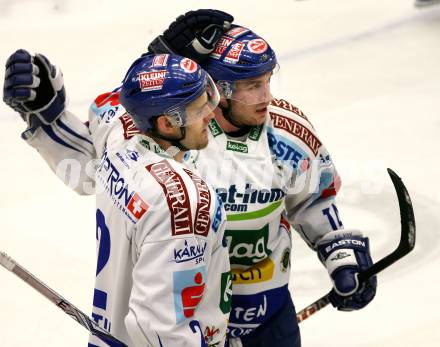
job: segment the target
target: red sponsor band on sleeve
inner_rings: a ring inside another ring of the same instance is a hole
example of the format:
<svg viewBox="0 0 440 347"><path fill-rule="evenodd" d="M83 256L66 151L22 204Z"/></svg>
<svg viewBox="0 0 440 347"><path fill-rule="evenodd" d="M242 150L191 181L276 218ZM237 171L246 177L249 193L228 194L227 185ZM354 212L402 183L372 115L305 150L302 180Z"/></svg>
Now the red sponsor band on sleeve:
<svg viewBox="0 0 440 347"><path fill-rule="evenodd" d="M273 122L274 127L281 129L296 137L302 141L312 152L316 156L318 155L318 151L322 144L314 134L310 130L300 123L290 118L271 112L269 112L271 118Z"/></svg>
<svg viewBox="0 0 440 347"><path fill-rule="evenodd" d="M171 231L173 236L180 235L193 234L193 227L191 209L189 194L182 178L165 159L156 163L146 166L147 171L152 175L162 188L168 205L171 217Z"/></svg>

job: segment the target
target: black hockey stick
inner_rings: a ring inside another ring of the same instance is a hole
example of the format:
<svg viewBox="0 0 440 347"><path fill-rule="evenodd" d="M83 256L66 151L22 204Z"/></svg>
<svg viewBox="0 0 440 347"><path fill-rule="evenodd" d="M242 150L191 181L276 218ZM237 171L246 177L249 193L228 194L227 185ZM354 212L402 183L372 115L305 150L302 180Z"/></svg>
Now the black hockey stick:
<svg viewBox="0 0 440 347"><path fill-rule="evenodd" d="M57 306L84 327L92 334L97 336L108 344L113 347L128 347L124 343L120 341L99 326L85 314L50 288L11 258L5 252L0 252L0 264L5 268L13 273Z"/></svg>
<svg viewBox="0 0 440 347"><path fill-rule="evenodd" d="M392 170L388 168L387 170L397 194L399 204L401 223L401 233L399 245L394 251L377 262L365 271L359 273L359 280L361 284L371 277L377 274L397 261L414 249L416 237L416 230L414 214L411 201L409 194L400 177ZM297 313L297 322L299 323L308 318L313 314L325 307L330 303L329 296L330 292L313 303Z"/></svg>

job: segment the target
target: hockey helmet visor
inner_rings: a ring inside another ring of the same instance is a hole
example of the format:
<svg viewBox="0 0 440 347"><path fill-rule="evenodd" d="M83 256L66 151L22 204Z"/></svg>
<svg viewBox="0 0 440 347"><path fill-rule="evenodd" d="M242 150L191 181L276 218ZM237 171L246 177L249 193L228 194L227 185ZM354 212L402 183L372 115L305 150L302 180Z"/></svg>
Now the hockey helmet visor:
<svg viewBox="0 0 440 347"><path fill-rule="evenodd" d="M222 93L222 97L242 103L246 105L254 105L269 102L273 100L270 83L273 75L279 72L279 66L277 63L273 69L259 76L233 81L221 80L217 81L217 85Z"/></svg>
<svg viewBox="0 0 440 347"><path fill-rule="evenodd" d="M184 100L164 111L164 114L168 116L173 125L181 127L187 126L193 124L211 114L218 105L220 100L220 96L215 84L210 76L206 74L204 87L200 95L196 98L189 96L188 100Z"/></svg>

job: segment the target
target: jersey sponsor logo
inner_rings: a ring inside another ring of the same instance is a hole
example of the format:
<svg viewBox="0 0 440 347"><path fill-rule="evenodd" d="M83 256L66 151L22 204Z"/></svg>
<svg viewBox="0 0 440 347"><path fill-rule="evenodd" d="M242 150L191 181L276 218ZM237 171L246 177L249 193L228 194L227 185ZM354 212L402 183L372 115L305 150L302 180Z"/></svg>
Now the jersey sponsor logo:
<svg viewBox="0 0 440 347"><path fill-rule="evenodd" d="M136 162L140 156L138 152L134 150L127 149L125 153L125 158L129 160L135 161Z"/></svg>
<svg viewBox="0 0 440 347"><path fill-rule="evenodd" d="M147 171L152 175L161 186L167 201L171 216L171 228L173 236L189 234L193 234L193 227L189 194L182 178L172 167L166 160L162 160L162 161L146 166Z"/></svg>
<svg viewBox="0 0 440 347"><path fill-rule="evenodd" d="M260 137L262 132L263 127L262 125L260 126L255 126L250 129L248 138L254 141L258 141Z"/></svg>
<svg viewBox="0 0 440 347"><path fill-rule="evenodd" d="M176 263L181 263L190 261L195 260L196 265L204 260L204 255L207 247L207 243L206 241L201 244L189 244L187 240L184 241L184 246L179 248L175 248L174 251L173 261Z"/></svg>
<svg viewBox="0 0 440 347"><path fill-rule="evenodd" d="M121 122L123 127L124 133L124 139L126 140L130 139L137 134L141 134L140 133L139 129L137 129L132 119L128 113L124 113L119 119Z"/></svg>
<svg viewBox="0 0 440 347"><path fill-rule="evenodd" d="M195 269L173 272L173 285L174 301L176 316L176 322L179 323L194 316L195 309L196 309L203 297L206 279L206 270L204 266Z"/></svg>
<svg viewBox="0 0 440 347"><path fill-rule="evenodd" d="M184 168L184 170L191 178L195 186L197 193L197 205L194 223L194 234L206 237L208 235L211 224L210 212L211 200L211 194L208 187L204 181L199 177L188 170Z"/></svg>
<svg viewBox="0 0 440 347"><path fill-rule="evenodd" d="M243 335L246 328L254 329L269 319L286 304L286 299L289 294L287 284L281 287L249 295L234 295L232 303L232 307L228 327L228 335L234 337L244 336Z"/></svg>
<svg viewBox="0 0 440 347"><path fill-rule="evenodd" d="M296 121L287 117L271 112L269 112L272 120L275 127L283 130L298 138L307 145L314 155L317 156L320 148L322 144L314 134L308 129L303 125Z"/></svg>
<svg viewBox="0 0 440 347"><path fill-rule="evenodd" d="M99 95L91 106L91 110L96 114L100 122L102 121L108 124L112 118L116 115L119 109L119 92L110 92Z"/></svg>
<svg viewBox="0 0 440 347"><path fill-rule="evenodd" d="M157 54L153 59L152 63L150 67L163 67L167 66L168 58L169 58L169 54Z"/></svg>
<svg viewBox="0 0 440 347"><path fill-rule="evenodd" d="M109 194L115 205L134 223L144 215L148 211L149 206L136 192L131 190L125 178L121 175L119 171L111 161L108 156L107 152L105 152L97 169L97 178Z"/></svg>
<svg viewBox="0 0 440 347"><path fill-rule="evenodd" d="M219 306L222 312L225 314L229 313L231 310L232 288L232 279L231 272L226 272L221 274L221 279L220 304Z"/></svg>
<svg viewBox="0 0 440 347"><path fill-rule="evenodd" d="M140 88L142 92L145 92L157 90L161 90L163 86L163 85L167 72L166 70L157 70L159 71L147 72L142 72L138 74L138 79Z"/></svg>
<svg viewBox="0 0 440 347"><path fill-rule="evenodd" d="M267 258L262 261L254 266L246 270L236 269L232 269L232 279L234 285L239 284L252 284L259 283L271 280L273 277L274 269L275 267L273 261L269 258Z"/></svg>
<svg viewBox="0 0 440 347"><path fill-rule="evenodd" d="M217 195L221 198L226 211L237 212L246 212L248 209L248 204L262 204L271 203L282 199L285 195L284 191L278 188L264 189L259 190L252 187L252 184L246 182L244 191L238 192L235 184L228 187L228 189L224 188L217 188L216 191Z"/></svg>
<svg viewBox="0 0 440 347"><path fill-rule="evenodd" d="M216 234L221 223L223 218L222 214L222 210L223 206L222 202L219 196L216 193L216 197L215 201L216 203L215 208L215 212L212 224L212 229L213 229Z"/></svg>
<svg viewBox="0 0 440 347"><path fill-rule="evenodd" d="M222 36L217 43L213 52L211 53L210 57L214 58L219 59L226 49L233 41L233 39L225 36Z"/></svg>
<svg viewBox="0 0 440 347"><path fill-rule="evenodd" d="M262 39L253 39L247 43L247 46L250 52L257 54L261 54L265 52L268 48L268 46L266 42Z"/></svg>
<svg viewBox="0 0 440 347"><path fill-rule="evenodd" d="M224 61L234 64L238 62L242 51L243 51L245 44L242 42L237 42L232 45L224 59Z"/></svg>
<svg viewBox="0 0 440 347"><path fill-rule="evenodd" d="M208 126L213 136L215 137L223 133L223 131L218 124L213 118L208 124Z"/></svg>
<svg viewBox="0 0 440 347"><path fill-rule="evenodd" d="M295 106L291 104L287 101L283 99L273 99L270 104L274 106L279 107L283 109L291 112L301 117L310 123L310 122L304 113Z"/></svg>
<svg viewBox="0 0 440 347"><path fill-rule="evenodd" d="M248 153L248 148L247 144L237 142L228 140L226 146L226 150L227 150L244 153Z"/></svg>
<svg viewBox="0 0 440 347"><path fill-rule="evenodd" d="M302 165L307 158L305 158L305 154L302 153L299 148L291 142L281 136L277 136L272 133L269 130L267 134L269 146L273 154L279 159L283 161L286 161L292 164L293 168L297 169L299 165L301 169L306 167ZM306 165L308 166L308 162Z"/></svg>
<svg viewBox="0 0 440 347"><path fill-rule="evenodd" d="M262 229L256 230L225 230L226 240L228 246L230 259L230 263L236 265L252 266L269 257L272 252L268 247L269 231L268 225L265 225Z"/></svg>
<svg viewBox="0 0 440 347"><path fill-rule="evenodd" d="M123 156L118 152L116 152L116 156L121 162L125 167L129 169L130 167L128 163L126 161L124 157L125 156Z"/></svg>
<svg viewBox="0 0 440 347"><path fill-rule="evenodd" d="M250 30L242 27L236 27L231 29L225 34L231 37L235 38L249 31Z"/></svg>
<svg viewBox="0 0 440 347"><path fill-rule="evenodd" d="M193 73L197 71L197 64L192 60L188 58L183 58L180 63L180 67L187 73Z"/></svg>
<svg viewBox="0 0 440 347"><path fill-rule="evenodd" d="M94 101L97 108L100 108L104 106L104 105L117 106L119 105L119 99L120 93L118 92L109 92L99 95Z"/></svg>

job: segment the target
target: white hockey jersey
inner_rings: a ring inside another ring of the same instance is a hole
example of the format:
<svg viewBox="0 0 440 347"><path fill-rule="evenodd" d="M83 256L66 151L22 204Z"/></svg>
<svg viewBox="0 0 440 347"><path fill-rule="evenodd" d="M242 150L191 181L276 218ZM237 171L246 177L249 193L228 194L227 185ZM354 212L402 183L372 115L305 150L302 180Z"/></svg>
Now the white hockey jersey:
<svg viewBox="0 0 440 347"><path fill-rule="evenodd" d="M250 333L261 324L268 320L283 306L287 296L290 272L291 224L312 249L317 241L329 231L343 228L334 200L340 181L330 156L305 115L293 105L282 99L275 99L268 108L268 117L264 125L252 128L249 133L241 138L228 137L214 119L210 124L210 140L207 149L186 154L185 163L214 187L226 210L227 219L225 232L233 275L233 292L232 307L228 330L229 337L239 337ZM76 144L74 136L60 127L58 121L50 127L65 143L55 140L46 133L33 134L27 142L37 148L54 171L65 158L75 158L82 163L78 183L69 185L81 194L91 194L85 188L89 187L91 179L87 174L87 165L96 155L84 140L77 141L87 149ZM105 122L122 113L117 92L100 95L91 109ZM66 114L59 120L69 124L76 134L93 143L86 127L71 115ZM137 132L131 120L126 118L126 130L129 134Z"/></svg>
<svg viewBox="0 0 440 347"><path fill-rule="evenodd" d="M88 130L84 130L83 125L72 128L73 117L65 114L53 125L37 129L28 141L39 149L41 154L57 151L45 146L51 141L52 146L60 146L58 154L66 160L98 158L95 178L96 208L97 265L92 318L103 328L129 346L147 347L205 346L205 340L212 346L223 346L226 338L226 329L230 310L231 290L231 276L226 245L224 238L225 217L221 201L212 189L199 177L164 153L158 145L149 138L132 131L131 120L120 107L111 117L101 117L92 111ZM102 340L91 335L88 347L107 346ZM82 183L87 183L87 174L83 171ZM75 152L75 157L69 156L70 151ZM90 188L84 184L81 189Z"/></svg>

